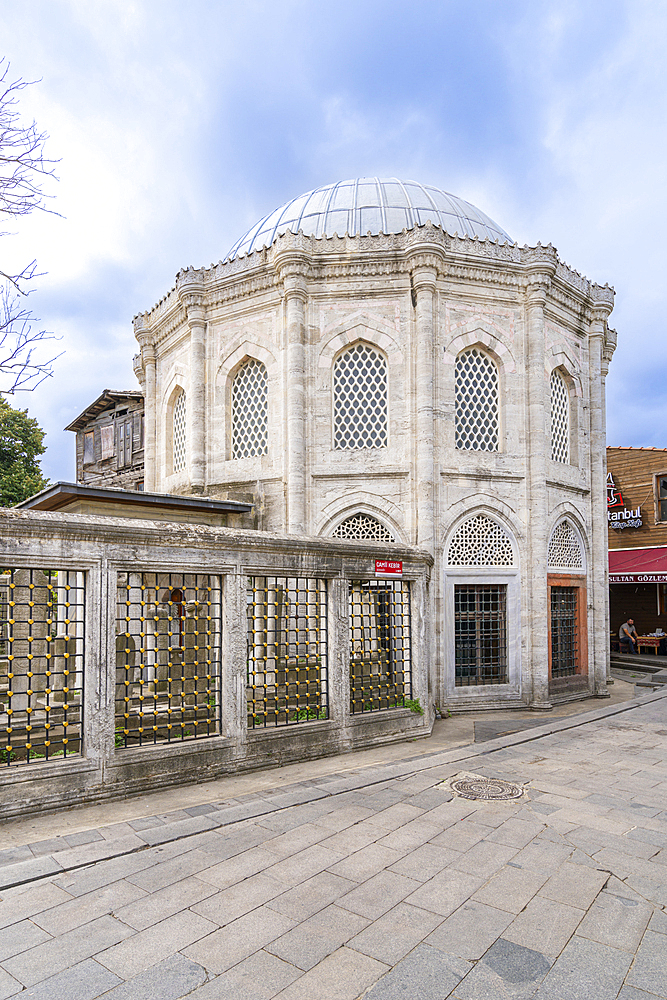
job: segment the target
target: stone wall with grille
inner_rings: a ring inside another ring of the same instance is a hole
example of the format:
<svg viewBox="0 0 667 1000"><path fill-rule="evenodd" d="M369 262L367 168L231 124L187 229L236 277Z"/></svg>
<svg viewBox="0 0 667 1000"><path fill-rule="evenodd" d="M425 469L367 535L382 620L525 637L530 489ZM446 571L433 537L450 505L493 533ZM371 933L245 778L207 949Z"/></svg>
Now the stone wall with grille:
<svg viewBox="0 0 667 1000"><path fill-rule="evenodd" d="M86 515L2 510L0 540L0 816L61 807L191 781L201 781L247 768L307 759L430 732L433 720L431 556L415 548L392 543L392 554L404 563L401 581L375 579L375 560L386 556L386 543L366 538L339 539L295 538L257 532ZM423 716L409 709L415 699L426 709Z"/></svg>

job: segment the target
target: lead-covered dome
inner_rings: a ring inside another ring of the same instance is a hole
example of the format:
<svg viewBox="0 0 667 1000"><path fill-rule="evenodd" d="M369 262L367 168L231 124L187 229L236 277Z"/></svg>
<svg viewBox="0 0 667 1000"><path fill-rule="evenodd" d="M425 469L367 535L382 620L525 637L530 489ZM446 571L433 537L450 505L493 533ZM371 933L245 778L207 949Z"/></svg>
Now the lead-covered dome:
<svg viewBox="0 0 667 1000"><path fill-rule="evenodd" d="M393 234L425 224L429 220L451 235L467 236L512 243L512 239L497 223L470 203L432 186L398 179L360 178L324 186L290 201L261 220L233 245L227 260L270 246L279 235L288 231L317 237L339 235Z"/></svg>

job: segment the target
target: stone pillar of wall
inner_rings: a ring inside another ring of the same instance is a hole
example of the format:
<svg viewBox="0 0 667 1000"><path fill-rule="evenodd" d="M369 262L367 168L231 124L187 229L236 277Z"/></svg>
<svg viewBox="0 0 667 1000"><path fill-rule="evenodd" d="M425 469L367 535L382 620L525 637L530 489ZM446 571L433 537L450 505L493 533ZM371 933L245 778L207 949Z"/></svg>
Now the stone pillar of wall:
<svg viewBox="0 0 667 1000"><path fill-rule="evenodd" d="M144 376L142 387L144 391L144 489L149 492L158 488L157 437L157 408L156 391L157 393L155 346L148 337L137 337L141 346L141 370ZM135 371L140 368L137 364Z"/></svg>
<svg viewBox="0 0 667 1000"><path fill-rule="evenodd" d="M530 680L527 675L525 659L522 665L522 688L529 697L531 708L550 709L548 667L549 662L548 631L547 547L548 504L546 478L548 380L545 371L545 344L544 311L550 280L548 275L540 274L530 278L526 291L526 340L525 347L526 367L527 419L525 451L527 460L528 486L527 564L522 567L523 591L530 608L530 625L526 639L529 648Z"/></svg>
<svg viewBox="0 0 667 1000"><path fill-rule="evenodd" d="M608 594L608 524L606 514L606 443L605 377L615 344L605 337L607 319L611 311L611 302L595 303L592 313L588 332L589 357L591 520L590 542L591 558L589 585L590 626L593 656L588 668L593 670L594 692L598 697L608 697L607 686L609 655Z"/></svg>
<svg viewBox="0 0 667 1000"><path fill-rule="evenodd" d="M204 493L206 479L206 444L205 437L206 415L206 331L204 286L200 271L187 270L179 274L177 282L178 294L185 308L190 335L190 354L189 363L190 375L187 402L189 433L189 473L191 492L196 493Z"/></svg>
<svg viewBox="0 0 667 1000"><path fill-rule="evenodd" d="M430 552L434 553L434 422L433 410L434 402L433 351L434 343L434 309L437 272L435 267L427 264L418 259L411 269L411 279L415 297L416 376L415 382L416 394L415 406L416 424L415 432L416 444L416 455L415 486L417 521L414 543Z"/></svg>
<svg viewBox="0 0 667 1000"><path fill-rule="evenodd" d="M285 342L287 361L286 384L287 423L286 490L286 529L288 533L302 535L307 533L307 489L306 470L307 452L305 410L306 378L306 306L308 298L306 275L307 260L300 255L281 255L277 265L284 293L286 335Z"/></svg>

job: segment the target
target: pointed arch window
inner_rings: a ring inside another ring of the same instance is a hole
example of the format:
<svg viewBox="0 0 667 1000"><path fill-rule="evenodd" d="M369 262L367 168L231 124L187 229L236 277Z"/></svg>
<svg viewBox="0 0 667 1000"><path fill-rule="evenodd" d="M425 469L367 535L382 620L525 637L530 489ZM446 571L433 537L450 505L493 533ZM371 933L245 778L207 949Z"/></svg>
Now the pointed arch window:
<svg viewBox="0 0 667 1000"><path fill-rule="evenodd" d="M497 367L491 359L477 347L461 352L456 359L455 376L455 443L457 449L479 451L499 451L499 384Z"/></svg>
<svg viewBox="0 0 667 1000"><path fill-rule="evenodd" d="M180 391L174 400L172 414L172 446L173 468L174 473L180 472L184 470L186 466L186 392Z"/></svg>
<svg viewBox="0 0 667 1000"><path fill-rule="evenodd" d="M335 362L333 370L333 401L334 449L338 450L387 447L388 401L387 361L380 352L366 344L359 343L344 351Z"/></svg>
<svg viewBox="0 0 667 1000"><path fill-rule="evenodd" d="M584 571L584 556L581 544L577 533L569 519L565 518L556 525L550 539L548 550L548 567L555 570Z"/></svg>
<svg viewBox="0 0 667 1000"><path fill-rule="evenodd" d="M347 518L335 527L331 537L346 539L373 540L387 542L395 542L396 540L389 530L379 520L364 512L359 512Z"/></svg>
<svg viewBox="0 0 667 1000"><path fill-rule="evenodd" d="M570 463L570 406L568 386L562 374L555 368L551 375L550 382L551 408L551 457L553 461L564 463Z"/></svg>
<svg viewBox="0 0 667 1000"><path fill-rule="evenodd" d="M265 365L256 359L251 359L240 367L233 378L231 397L232 423L232 442L231 451L233 459L251 458L267 454L268 450L268 374Z"/></svg>

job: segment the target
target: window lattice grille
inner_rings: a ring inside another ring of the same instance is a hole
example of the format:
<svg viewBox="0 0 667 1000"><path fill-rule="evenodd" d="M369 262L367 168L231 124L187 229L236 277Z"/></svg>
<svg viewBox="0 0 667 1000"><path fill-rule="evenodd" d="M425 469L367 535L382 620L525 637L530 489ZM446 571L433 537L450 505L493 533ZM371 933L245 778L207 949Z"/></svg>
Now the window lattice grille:
<svg viewBox="0 0 667 1000"><path fill-rule="evenodd" d="M569 463L570 458L569 447L570 430L569 425L569 395L567 386L564 379L558 371L554 370L551 375L550 383L551 397L551 457L554 462Z"/></svg>
<svg viewBox="0 0 667 1000"><path fill-rule="evenodd" d="M261 456L268 453L268 374L265 365L256 359L251 359L240 368L233 379L232 388L232 458L237 459Z"/></svg>
<svg viewBox="0 0 667 1000"><path fill-rule="evenodd" d="M328 719L327 633L327 598L326 581L312 578L268 577L249 577L247 583L248 649L247 688L248 728L264 728Z"/></svg>
<svg viewBox="0 0 667 1000"><path fill-rule="evenodd" d="M220 590L218 577L202 574L182 574L119 572L117 578L116 653L116 745L119 749L157 743L180 741L215 735L220 732Z"/></svg>
<svg viewBox="0 0 667 1000"><path fill-rule="evenodd" d="M498 451L499 432L498 397L498 374L495 364L486 355L476 348L462 352L457 358L455 372L455 402L456 406L455 441L457 449L481 451Z"/></svg>
<svg viewBox="0 0 667 1000"><path fill-rule="evenodd" d="M350 684L350 709L352 714L379 711L402 706L405 699L411 699L411 639L410 586L407 581L371 581L350 581L349 588Z"/></svg>
<svg viewBox="0 0 667 1000"><path fill-rule="evenodd" d="M342 521L332 532L332 537L344 539L373 540L387 542L395 542L395 539L389 530L377 519L367 514L360 512Z"/></svg>
<svg viewBox="0 0 667 1000"><path fill-rule="evenodd" d="M85 576L81 571L33 568L5 568L0 571L0 738L0 766L32 764L81 754L83 713Z"/></svg>
<svg viewBox="0 0 667 1000"><path fill-rule="evenodd" d="M173 469L174 473L184 470L186 465L186 395L182 391L177 397L174 403L173 410Z"/></svg>
<svg viewBox="0 0 667 1000"><path fill-rule="evenodd" d="M335 362L333 374L334 416L334 449L378 448L387 446L387 367L385 358L378 352L365 344L358 344L345 351Z"/></svg>
<svg viewBox="0 0 667 1000"><path fill-rule="evenodd" d="M448 555L449 566L514 566L514 555L510 538L499 524L482 514L477 514L463 522L456 531L449 544Z"/></svg>
<svg viewBox="0 0 667 1000"><path fill-rule="evenodd" d="M548 567L567 569L583 569L583 554L579 540L573 527L568 520L564 519L555 527L550 540L548 552Z"/></svg>

